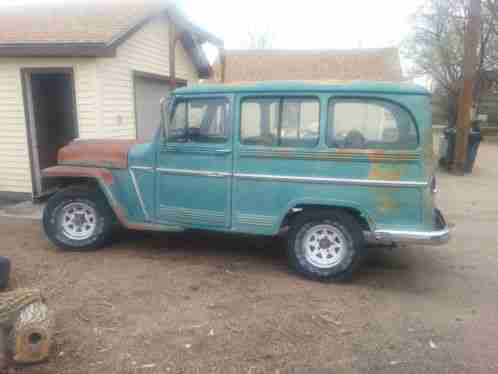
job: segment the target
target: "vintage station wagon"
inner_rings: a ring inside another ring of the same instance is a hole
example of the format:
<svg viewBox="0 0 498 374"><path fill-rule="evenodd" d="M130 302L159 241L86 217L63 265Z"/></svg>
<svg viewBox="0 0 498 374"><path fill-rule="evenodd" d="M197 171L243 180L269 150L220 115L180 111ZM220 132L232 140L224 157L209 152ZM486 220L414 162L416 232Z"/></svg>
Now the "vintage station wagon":
<svg viewBox="0 0 498 374"><path fill-rule="evenodd" d="M202 85L178 89L162 104L163 118L154 141L147 144L110 140L76 141L59 150L58 165L44 170L44 178L57 178L61 189L47 203L43 221L46 234L59 247L70 250L94 249L107 243L115 222L129 229L171 231L197 229L270 236L281 234L287 236L290 265L304 276L321 280L348 278L361 261L366 240L415 241L425 244L438 244L448 241L450 231L434 202L436 187L432 155L431 97L425 89L411 85L384 83L315 83L281 82L232 85Z"/></svg>

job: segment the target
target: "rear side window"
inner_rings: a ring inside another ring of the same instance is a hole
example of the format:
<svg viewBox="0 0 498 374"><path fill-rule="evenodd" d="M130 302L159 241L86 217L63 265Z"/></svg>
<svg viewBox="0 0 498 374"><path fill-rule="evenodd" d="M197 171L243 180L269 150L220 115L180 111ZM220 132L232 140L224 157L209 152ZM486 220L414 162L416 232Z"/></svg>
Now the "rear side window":
<svg viewBox="0 0 498 374"><path fill-rule="evenodd" d="M242 101L241 118L241 143L249 145L258 145L290 147L312 147L318 144L319 134L319 117L320 109L319 100L312 98L255 98Z"/></svg>
<svg viewBox="0 0 498 374"><path fill-rule="evenodd" d="M405 109L398 105L387 101L358 99L340 99L330 101L327 135L327 142L330 147L356 149L385 149L406 150L415 149L418 145L418 133L412 117Z"/></svg>

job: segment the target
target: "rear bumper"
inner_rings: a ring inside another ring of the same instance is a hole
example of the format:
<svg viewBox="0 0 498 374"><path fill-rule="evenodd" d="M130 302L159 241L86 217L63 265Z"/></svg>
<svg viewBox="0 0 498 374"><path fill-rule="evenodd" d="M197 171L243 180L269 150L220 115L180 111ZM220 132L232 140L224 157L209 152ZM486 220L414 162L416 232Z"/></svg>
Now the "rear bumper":
<svg viewBox="0 0 498 374"><path fill-rule="evenodd" d="M376 230L373 234L374 239L381 241L387 241L407 243L416 243L428 245L441 245L447 243L450 238L450 230L441 212L437 209L435 209L435 213L436 217L435 222L434 229L429 231L419 231L397 230Z"/></svg>

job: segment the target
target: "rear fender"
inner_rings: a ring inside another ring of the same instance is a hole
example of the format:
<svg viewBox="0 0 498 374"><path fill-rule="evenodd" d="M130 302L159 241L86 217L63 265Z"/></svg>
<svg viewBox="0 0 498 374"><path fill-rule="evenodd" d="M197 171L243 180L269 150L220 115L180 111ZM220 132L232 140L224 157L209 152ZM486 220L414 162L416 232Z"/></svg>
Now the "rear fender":
<svg viewBox="0 0 498 374"><path fill-rule="evenodd" d="M376 227L374 220L371 218L371 214L358 204L350 201L346 201L329 199L324 200L306 199L299 199L290 202L285 210L282 214L279 219L279 227L281 227L285 220L288 215L294 212L298 212L304 210L308 207L313 207L332 208L330 209L338 208L349 209L358 212L364 218L366 222L369 227L369 230L374 231Z"/></svg>

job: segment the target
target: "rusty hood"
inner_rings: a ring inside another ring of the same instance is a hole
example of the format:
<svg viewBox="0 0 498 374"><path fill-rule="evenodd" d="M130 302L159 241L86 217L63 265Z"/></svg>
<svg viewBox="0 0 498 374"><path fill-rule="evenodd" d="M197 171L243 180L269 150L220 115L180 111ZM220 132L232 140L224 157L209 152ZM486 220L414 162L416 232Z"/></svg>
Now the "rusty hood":
<svg viewBox="0 0 498 374"><path fill-rule="evenodd" d="M60 149L58 153L58 161L59 165L89 166L96 167L124 169L128 167L128 153L131 147L136 144L136 141L128 140L76 140Z"/></svg>

